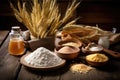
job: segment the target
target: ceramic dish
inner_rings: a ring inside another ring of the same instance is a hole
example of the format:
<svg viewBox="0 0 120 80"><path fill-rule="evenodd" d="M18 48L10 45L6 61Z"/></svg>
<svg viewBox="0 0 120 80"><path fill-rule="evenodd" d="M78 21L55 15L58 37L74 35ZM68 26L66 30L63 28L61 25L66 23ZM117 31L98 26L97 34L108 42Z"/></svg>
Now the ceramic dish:
<svg viewBox="0 0 120 80"><path fill-rule="evenodd" d="M82 48L82 52L85 53L89 54L90 53L99 53L103 51L103 47L98 45L94 43L89 43L87 46L83 47Z"/></svg>
<svg viewBox="0 0 120 80"><path fill-rule="evenodd" d="M53 70L57 69L65 65L66 61L67 60L62 59L61 63L60 63L57 65L45 67L36 67L29 64L25 61L25 57L26 57L30 54L25 54L27 55L22 56L20 60L21 64L22 64L26 67L36 70L46 71Z"/></svg>
<svg viewBox="0 0 120 80"><path fill-rule="evenodd" d="M87 49L83 47L81 48L83 53L89 54L94 53L99 53L103 51L103 48L101 46L97 46L101 49L94 51L93 51L89 49Z"/></svg>

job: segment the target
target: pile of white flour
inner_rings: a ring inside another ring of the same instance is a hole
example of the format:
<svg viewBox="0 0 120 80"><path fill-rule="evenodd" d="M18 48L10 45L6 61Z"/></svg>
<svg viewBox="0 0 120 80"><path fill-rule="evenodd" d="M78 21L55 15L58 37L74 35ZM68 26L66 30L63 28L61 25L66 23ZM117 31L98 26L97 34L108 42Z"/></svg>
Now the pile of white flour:
<svg viewBox="0 0 120 80"><path fill-rule="evenodd" d="M62 59L59 57L54 53L47 49L43 47L41 47L37 49L26 57L25 56L25 61L29 64L36 67L47 67L56 65L60 63Z"/></svg>

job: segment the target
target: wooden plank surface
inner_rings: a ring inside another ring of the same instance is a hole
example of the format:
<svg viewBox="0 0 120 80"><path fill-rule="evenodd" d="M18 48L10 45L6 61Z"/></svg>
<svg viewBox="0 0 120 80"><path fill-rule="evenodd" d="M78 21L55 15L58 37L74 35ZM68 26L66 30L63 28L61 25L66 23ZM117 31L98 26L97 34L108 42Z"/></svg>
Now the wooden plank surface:
<svg viewBox="0 0 120 80"><path fill-rule="evenodd" d="M23 65L18 76L18 80L39 80L37 79L42 80L119 80L120 78L120 61L118 60L112 59L106 66L98 68L95 68L90 71L89 72L84 74L85 73L80 73L74 72L76 73L71 72L70 69L71 62L67 62L67 64L63 67L56 70L50 71L39 71L28 69L25 67Z"/></svg>
<svg viewBox="0 0 120 80"><path fill-rule="evenodd" d="M47 71L33 70L33 69L22 66L22 67L18 76L18 80L59 80L59 76L60 72L61 69L53 70ZM29 51L26 53L31 53Z"/></svg>
<svg viewBox="0 0 120 80"><path fill-rule="evenodd" d="M9 32L10 31L0 31L0 48L2 44L7 36Z"/></svg>
<svg viewBox="0 0 120 80"><path fill-rule="evenodd" d="M83 74L85 73L75 73L77 72L73 73L71 71L67 71L66 73L61 75L61 80L119 80L120 79L119 75L120 77L119 71L120 73L120 67L119 63L120 63L118 60L115 64L114 61L111 61L111 64L108 65L103 68L95 68L87 73Z"/></svg>
<svg viewBox="0 0 120 80"><path fill-rule="evenodd" d="M115 59L111 58L110 59L109 63L105 66L103 67L95 68L89 72L85 74L79 73L74 73L70 71L70 65L77 62L80 63L80 62L83 63L80 57L82 56L80 55L78 56L81 56L77 59L71 61L67 61L67 63L62 67L56 70L46 71L41 71L29 69L25 67L21 64L20 65L20 60L21 56L19 57L13 56L8 53L8 47L9 39L9 35L3 44L0 49L0 80L119 80L120 78L120 60ZM119 50L120 48L120 44L117 44L113 46L112 45L111 49L116 51L120 52ZM28 50L27 53L30 53Z"/></svg>
<svg viewBox="0 0 120 80"><path fill-rule="evenodd" d="M109 63L105 66L96 68L94 66L93 68L95 69L93 69L87 73L83 74L85 73L76 73L78 72L72 73L74 72L70 71L70 65L77 62L82 63L82 61L80 60L75 61L77 60L73 61L75 62L72 61L67 61L66 65L61 68L57 69L58 70L44 71L46 72L42 71L38 71L26 68L27 67L22 66L21 70L20 71L18 76L18 80L119 80L120 78L120 60L118 60L110 58L110 59ZM115 46L113 47L117 49ZM116 46L119 47L120 47L120 46Z"/></svg>
<svg viewBox="0 0 120 80"><path fill-rule="evenodd" d="M21 57L16 57L11 55L8 53L8 49L9 37L7 37L7 38L3 44L0 49L0 80L17 80L17 76L21 67L20 61L19 63L20 59L19 61L20 58Z"/></svg>

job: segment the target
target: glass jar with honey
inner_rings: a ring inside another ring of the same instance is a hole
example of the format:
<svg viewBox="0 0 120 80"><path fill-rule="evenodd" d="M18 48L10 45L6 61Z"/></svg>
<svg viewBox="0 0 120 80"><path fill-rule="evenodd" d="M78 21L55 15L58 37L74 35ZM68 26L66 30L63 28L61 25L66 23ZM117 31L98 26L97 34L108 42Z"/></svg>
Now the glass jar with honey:
<svg viewBox="0 0 120 80"><path fill-rule="evenodd" d="M21 31L19 26L15 26L13 27L12 28L12 29L9 35L10 35L10 40L8 48L8 52L12 55L20 55L24 54L25 50L24 40L23 39L21 35Z"/></svg>

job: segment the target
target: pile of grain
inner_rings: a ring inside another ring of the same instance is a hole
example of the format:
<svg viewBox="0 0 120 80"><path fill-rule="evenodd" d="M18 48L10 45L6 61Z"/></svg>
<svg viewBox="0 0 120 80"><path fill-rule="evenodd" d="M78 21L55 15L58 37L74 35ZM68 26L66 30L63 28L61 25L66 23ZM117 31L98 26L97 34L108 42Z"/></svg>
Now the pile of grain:
<svg viewBox="0 0 120 80"><path fill-rule="evenodd" d="M81 63L82 64L73 64L70 69L73 73L77 72L82 73L86 73L93 69L92 67L86 65Z"/></svg>

